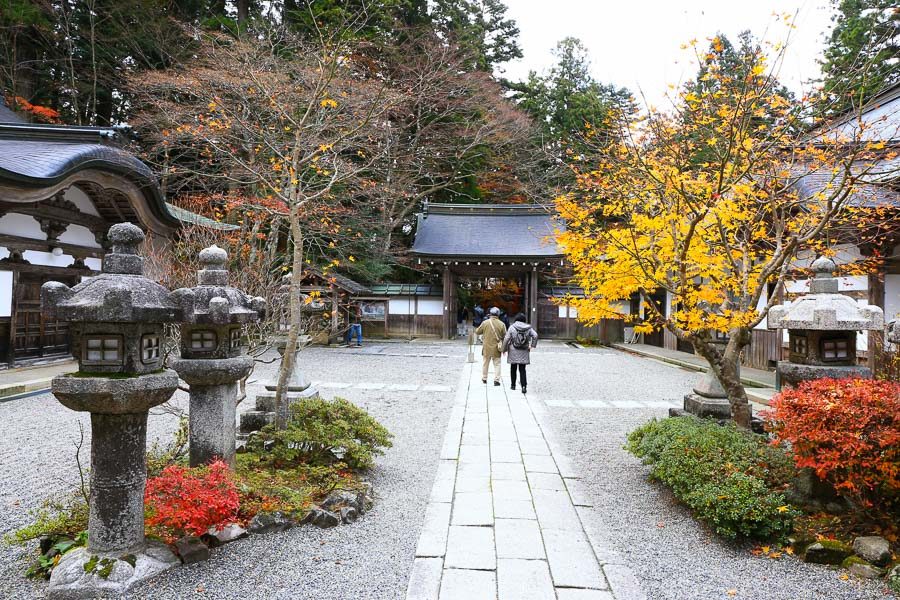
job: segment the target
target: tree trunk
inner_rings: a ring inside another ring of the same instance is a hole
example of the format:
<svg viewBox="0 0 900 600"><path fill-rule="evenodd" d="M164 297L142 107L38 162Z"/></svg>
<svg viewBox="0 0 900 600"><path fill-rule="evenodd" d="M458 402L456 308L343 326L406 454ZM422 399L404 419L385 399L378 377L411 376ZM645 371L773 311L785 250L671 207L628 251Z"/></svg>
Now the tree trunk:
<svg viewBox="0 0 900 600"><path fill-rule="evenodd" d="M246 22L249 17L249 6L250 0L236 0L237 12L238 23L241 24L247 23Z"/></svg>
<svg viewBox="0 0 900 600"><path fill-rule="evenodd" d="M279 373L275 397L276 429L283 429L287 427L286 411L282 410L288 380L294 368L294 359L301 326L300 282L302 274L303 241L299 218L298 210L295 206L290 213L291 227L293 240L292 273L289 290L290 314L289 328Z"/></svg>
<svg viewBox="0 0 900 600"><path fill-rule="evenodd" d="M739 328L729 332L730 338L723 351L709 339L695 339L691 340L697 354L703 357L710 365L714 374L726 393L731 407L732 418L739 428L749 430L751 425L751 409L747 395L740 378L740 357L743 349L750 341L750 332L744 328Z"/></svg>

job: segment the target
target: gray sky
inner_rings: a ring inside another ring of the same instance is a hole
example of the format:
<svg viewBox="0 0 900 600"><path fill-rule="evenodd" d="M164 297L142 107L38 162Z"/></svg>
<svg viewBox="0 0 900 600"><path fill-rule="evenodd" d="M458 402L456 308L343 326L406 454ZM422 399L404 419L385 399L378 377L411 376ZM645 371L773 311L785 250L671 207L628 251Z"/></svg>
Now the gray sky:
<svg viewBox="0 0 900 600"><path fill-rule="evenodd" d="M690 52L679 47L696 37L705 51L706 39L721 31L734 41L744 28L772 42L785 40L789 30L772 15L798 12L795 22L797 26L790 34L789 45L779 74L781 81L794 91L801 91L804 82L820 75L816 59L820 57L826 34L831 28L829 0L506 0L509 15L518 23L524 58L504 65L505 75L511 79L524 79L530 70L542 71L554 63L551 50L560 39L569 36L580 38L590 51L595 77L601 82L628 87L635 95L641 89L650 102L663 106L667 86L689 79L697 71Z"/></svg>

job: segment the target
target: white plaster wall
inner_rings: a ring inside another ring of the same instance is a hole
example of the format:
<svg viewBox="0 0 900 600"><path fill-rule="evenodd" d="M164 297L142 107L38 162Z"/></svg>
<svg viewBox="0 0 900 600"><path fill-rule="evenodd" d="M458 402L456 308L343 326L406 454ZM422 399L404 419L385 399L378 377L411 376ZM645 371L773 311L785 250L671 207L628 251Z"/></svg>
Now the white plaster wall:
<svg viewBox="0 0 900 600"><path fill-rule="evenodd" d="M418 315L443 315L443 300L440 298L419 298L418 303Z"/></svg>
<svg viewBox="0 0 900 600"><path fill-rule="evenodd" d="M47 240L46 235L40 228L38 221L33 217L16 213L9 213L0 217L0 234L13 235L30 239Z"/></svg>
<svg viewBox="0 0 900 600"><path fill-rule="evenodd" d="M414 314L415 305L414 302L413 297L407 296L400 296L402 297L389 298L388 305L389 314L394 315L409 315Z"/></svg>
<svg viewBox="0 0 900 600"><path fill-rule="evenodd" d="M85 259L84 263L86 267L96 271L100 271L102 267L102 263L101 259L89 257Z"/></svg>
<svg viewBox="0 0 900 600"><path fill-rule="evenodd" d="M103 248L96 241L94 234L86 227L79 225L70 224L62 235L58 238L60 242L95 248Z"/></svg>
<svg viewBox="0 0 900 600"><path fill-rule="evenodd" d="M96 216L100 216L94 204L88 196L81 190L71 185L66 191L65 198L75 204L81 212Z"/></svg>
<svg viewBox="0 0 900 600"><path fill-rule="evenodd" d="M886 322L900 318L900 274L887 274L885 277L884 287L885 291L885 320Z"/></svg>
<svg viewBox="0 0 900 600"><path fill-rule="evenodd" d="M49 252L28 250L22 253L24 259L33 265L39 265L59 267L67 267L74 263L74 257L70 255L64 254L60 256L55 256Z"/></svg>
<svg viewBox="0 0 900 600"><path fill-rule="evenodd" d="M9 271L0 271L0 317L7 317L11 316L12 293L13 273Z"/></svg>

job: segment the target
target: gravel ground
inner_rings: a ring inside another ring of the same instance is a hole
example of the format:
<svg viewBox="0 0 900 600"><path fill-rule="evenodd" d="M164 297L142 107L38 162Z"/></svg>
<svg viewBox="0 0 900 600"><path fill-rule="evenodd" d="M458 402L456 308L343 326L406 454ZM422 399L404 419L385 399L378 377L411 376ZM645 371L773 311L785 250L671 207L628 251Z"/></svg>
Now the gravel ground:
<svg viewBox="0 0 900 600"><path fill-rule="evenodd" d="M638 576L650 600L730 599L735 598L769 600L865 600L891 597L882 581L840 580L841 571L804 563L791 556L776 560L751 556L748 546L728 545L690 517L663 486L647 481L648 468L622 449L627 433L655 416L666 416L663 409L592 409L547 407L547 421L557 440L582 473L585 488L590 494L595 508L589 512L592 528L603 536L603 545L619 552ZM558 357L534 353L529 371L529 390L543 399L658 400L682 397L690 388L698 375L649 360L610 350L589 350Z"/></svg>
<svg viewBox="0 0 900 600"><path fill-rule="evenodd" d="M453 392L396 392L348 389L323 391L324 395L340 395L364 407L394 434L394 446L381 457L371 475L377 499L375 507L354 525L325 530L305 526L280 534L251 537L214 551L209 562L176 569L135 589L132 597L170 599L194 598L391 599L403 597L453 398ZM27 510L36 506L50 493L70 488L77 479L72 441L78 439L78 421L84 423L89 438L88 419L62 407L49 395L0 404L0 533L7 533L27 523ZM456 385L465 350L460 346L432 345L415 345L415 354L453 354L450 358L379 356L377 346L367 345L361 349L309 349L301 356L308 375L313 381ZM21 574L34 549L0 547L0 598L42 598L47 585L26 580ZM170 436L177 420L168 414L151 416L149 438ZM389 344L385 351L404 353L412 347L405 344ZM260 367L255 375L261 381L272 367ZM241 410L253 409L249 400L240 406ZM86 461L88 441L82 455Z"/></svg>

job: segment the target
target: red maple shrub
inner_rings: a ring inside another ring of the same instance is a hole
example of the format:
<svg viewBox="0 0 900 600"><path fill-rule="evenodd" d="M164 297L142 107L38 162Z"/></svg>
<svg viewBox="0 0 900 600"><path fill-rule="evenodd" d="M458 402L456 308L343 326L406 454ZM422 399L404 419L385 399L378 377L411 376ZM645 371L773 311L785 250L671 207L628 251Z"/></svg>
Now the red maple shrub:
<svg viewBox="0 0 900 600"><path fill-rule="evenodd" d="M212 527L220 527L237 519L240 499L237 489L227 465L221 461L215 461L208 466L192 468L175 465L167 466L159 476L148 479L145 494L146 524L155 535L170 543L185 535L202 535Z"/></svg>
<svg viewBox="0 0 900 600"><path fill-rule="evenodd" d="M774 435L774 443L789 443L797 467L813 469L820 479L830 482L838 491L867 511L889 517L900 508L900 383L896 382L852 378L848 379L822 379L802 383L798 388L785 390L773 398L770 411L766 411L767 427Z"/></svg>

